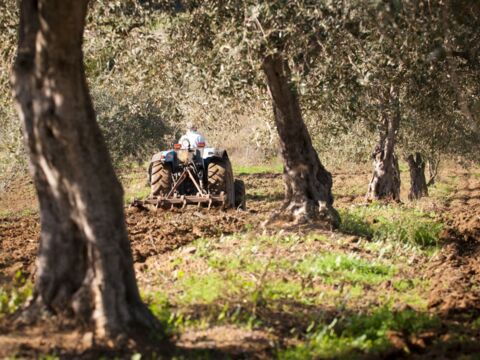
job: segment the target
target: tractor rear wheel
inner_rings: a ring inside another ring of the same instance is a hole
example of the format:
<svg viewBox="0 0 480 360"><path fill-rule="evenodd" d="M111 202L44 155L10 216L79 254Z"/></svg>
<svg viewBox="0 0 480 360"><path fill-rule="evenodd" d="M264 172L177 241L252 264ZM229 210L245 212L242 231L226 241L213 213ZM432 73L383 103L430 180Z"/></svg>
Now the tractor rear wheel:
<svg viewBox="0 0 480 360"><path fill-rule="evenodd" d="M246 196L245 185L244 181L237 179L234 180L235 200L235 208L239 209L246 210Z"/></svg>
<svg viewBox="0 0 480 360"><path fill-rule="evenodd" d="M229 159L221 159L213 162L209 164L208 169L208 189L210 194L215 195L220 195L223 191L226 197L225 207L229 208L234 206L235 194L232 168Z"/></svg>
<svg viewBox="0 0 480 360"><path fill-rule="evenodd" d="M151 196L167 195L171 189L172 185L172 174L171 167L158 161L151 164L151 170L150 176L151 192Z"/></svg>

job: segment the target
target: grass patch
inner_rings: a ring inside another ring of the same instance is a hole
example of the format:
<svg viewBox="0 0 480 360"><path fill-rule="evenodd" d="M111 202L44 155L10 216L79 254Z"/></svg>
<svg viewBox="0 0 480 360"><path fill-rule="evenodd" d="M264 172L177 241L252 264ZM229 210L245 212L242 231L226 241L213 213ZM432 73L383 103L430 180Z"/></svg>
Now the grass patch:
<svg viewBox="0 0 480 360"><path fill-rule="evenodd" d="M283 165L281 164L268 164L267 165L263 165L241 166L234 166L233 169L235 175L240 175L261 174L270 173L279 174L283 172Z"/></svg>
<svg viewBox="0 0 480 360"><path fill-rule="evenodd" d="M182 280L180 287L182 291L179 300L183 303L211 303L217 300L223 296L227 290L231 290L231 284L227 284L221 276L215 272L206 276L200 275L191 275Z"/></svg>
<svg viewBox="0 0 480 360"><path fill-rule="evenodd" d="M431 197L444 200L453 194L457 185L458 185L459 177L457 176L448 176L447 178L441 181L438 179L433 186L429 187L429 193Z"/></svg>
<svg viewBox="0 0 480 360"><path fill-rule="evenodd" d="M391 278L395 273L395 269L391 266L386 265L362 259L355 255L333 254L327 254L322 256L317 256L309 258L301 262L297 266L297 270L301 273L316 277L322 277L327 284L335 284L347 282L353 284L368 284L375 285Z"/></svg>
<svg viewBox="0 0 480 360"><path fill-rule="evenodd" d="M150 188L146 187L143 188L135 190L132 190L126 191L124 198L124 202L125 204L129 204L135 199L143 199L147 197L150 193Z"/></svg>
<svg viewBox="0 0 480 360"><path fill-rule="evenodd" d="M393 331L400 333L402 337L407 337L425 330L439 327L440 321L434 316L409 310L394 312L385 307L383 307L368 315L355 315L331 322L330 324L317 326L313 324L309 327L305 343L279 352L277 358L286 360L316 358L355 358L364 353L372 355L380 354L392 347L389 335ZM409 349L405 347L404 351L408 353Z"/></svg>
<svg viewBox="0 0 480 360"><path fill-rule="evenodd" d="M0 217L6 217L4 218L11 217L25 217L39 214L39 210L36 208L26 208L28 209L24 209L15 211L6 210L0 211Z"/></svg>
<svg viewBox="0 0 480 360"><path fill-rule="evenodd" d="M340 230L345 233L361 236L375 241L396 242L408 243L425 248L430 247L435 247L438 245L439 235L442 230L444 225L435 218L435 214L423 212L416 209L398 206L374 204L364 207L351 207L340 211L342 222Z"/></svg>
<svg viewBox="0 0 480 360"><path fill-rule="evenodd" d="M147 197L150 193L150 188L147 183L146 177L139 177L138 174L132 174L135 176L124 176L122 179L122 184L124 188L125 192L124 197L124 203L127 204L131 203L135 199L142 199Z"/></svg>
<svg viewBox="0 0 480 360"><path fill-rule="evenodd" d="M15 274L14 283L11 288L6 288L0 287L0 318L4 315L10 314L18 310L27 300L32 294L33 290L33 284L25 278L24 274L20 270Z"/></svg>

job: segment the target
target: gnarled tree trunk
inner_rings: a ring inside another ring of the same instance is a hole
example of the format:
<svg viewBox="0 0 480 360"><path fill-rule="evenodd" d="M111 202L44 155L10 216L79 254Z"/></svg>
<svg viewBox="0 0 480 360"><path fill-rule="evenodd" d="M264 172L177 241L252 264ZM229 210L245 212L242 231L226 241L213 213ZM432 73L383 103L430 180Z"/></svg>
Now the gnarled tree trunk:
<svg viewBox="0 0 480 360"><path fill-rule="evenodd" d="M398 201L400 200L400 174L397 156L395 153L396 135L398 131L400 122L400 113L398 95L392 88L389 93L387 102L388 106L384 107L382 114L383 126L381 131L379 140L372 155L374 168L372 178L369 184L366 196L366 200L377 200L384 199Z"/></svg>
<svg viewBox="0 0 480 360"><path fill-rule="evenodd" d="M339 215L333 207L333 198L331 190L332 184L331 174L322 165L314 148L308 131L303 120L297 93L291 81L291 73L287 62L279 53L264 58L263 66L273 103L274 118L279 136L284 165L285 197L282 212L293 217L293 221L300 222L315 220L323 220L330 226L336 227L339 223Z"/></svg>
<svg viewBox="0 0 480 360"><path fill-rule="evenodd" d="M428 167L429 179L427 182L427 187L430 186L434 185L438 174L439 165L440 163L440 159L438 158L433 158L433 157L429 159L428 158L427 163Z"/></svg>
<svg viewBox="0 0 480 360"><path fill-rule="evenodd" d="M425 162L422 157L420 153L417 152L415 155L410 155L406 158L409 167L410 177L410 185L409 200L419 199L420 198L428 195L428 189L426 180L425 175Z"/></svg>
<svg viewBox="0 0 480 360"><path fill-rule="evenodd" d="M18 52L13 71L12 81L17 109L24 126L25 141L29 150L32 173L39 201L41 224L41 234L33 305L44 307L55 313L72 315L84 324L91 324L100 337L125 333L131 325L149 328L156 326L156 320L141 300L136 282L131 251L125 224L123 208L123 190L114 172L106 146L96 121L85 77L81 47L88 0L22 0Z"/></svg>

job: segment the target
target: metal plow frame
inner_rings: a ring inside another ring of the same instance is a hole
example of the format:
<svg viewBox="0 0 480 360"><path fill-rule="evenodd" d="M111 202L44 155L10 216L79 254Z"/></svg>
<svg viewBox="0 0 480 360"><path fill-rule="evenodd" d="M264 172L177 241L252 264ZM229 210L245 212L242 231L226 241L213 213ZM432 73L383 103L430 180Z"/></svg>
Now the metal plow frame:
<svg viewBox="0 0 480 360"><path fill-rule="evenodd" d="M227 198L223 190L220 195L211 195L202 190L189 168L187 166L170 191L166 196L155 196L142 200L134 199L130 206L147 209L152 206L156 209L170 206L172 208L181 205L182 210L186 205L195 204L199 207L203 204L207 205L209 210L213 204L219 204L223 207L225 206ZM197 195L180 195L174 193L178 188L187 178L190 178L198 191Z"/></svg>

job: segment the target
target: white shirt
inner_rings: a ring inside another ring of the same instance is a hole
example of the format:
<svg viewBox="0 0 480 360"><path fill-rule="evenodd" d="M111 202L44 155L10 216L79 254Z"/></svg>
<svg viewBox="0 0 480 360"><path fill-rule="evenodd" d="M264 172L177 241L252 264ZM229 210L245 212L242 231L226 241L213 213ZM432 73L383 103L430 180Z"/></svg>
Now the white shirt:
<svg viewBox="0 0 480 360"><path fill-rule="evenodd" d="M183 149L187 149L188 147L188 143L184 140L188 140L190 148L197 148L199 143L203 142L206 146L205 138L200 134L196 131L190 130L188 130L186 134L181 137L179 141Z"/></svg>

